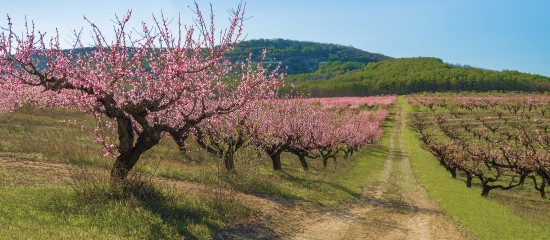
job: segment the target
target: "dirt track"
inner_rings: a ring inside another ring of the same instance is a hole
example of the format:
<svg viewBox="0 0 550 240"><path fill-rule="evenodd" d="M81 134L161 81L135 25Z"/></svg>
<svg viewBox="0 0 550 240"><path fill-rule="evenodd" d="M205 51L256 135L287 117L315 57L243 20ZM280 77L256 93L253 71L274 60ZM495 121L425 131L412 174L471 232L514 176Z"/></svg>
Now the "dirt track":
<svg viewBox="0 0 550 240"><path fill-rule="evenodd" d="M464 239L462 232L443 214L437 204L432 201L426 191L418 182L412 170L410 161L405 148L403 137L403 131L406 125L402 110L398 110L396 117L394 127L391 132L390 153L386 160L377 186L364 188L364 205L342 212L334 213L326 213L310 221L291 239Z"/></svg>
<svg viewBox="0 0 550 240"><path fill-rule="evenodd" d="M337 211L328 211L312 207L306 203L291 203L285 200L268 196L260 196L238 193L232 196L235 200L243 203L259 213L251 219L247 219L241 223L236 223L222 230L218 235L220 239L464 239L462 232L443 214L438 206L432 201L424 188L420 186L411 168L410 161L405 148L402 135L406 123L401 109L395 117L394 127L391 131L390 153L386 160L377 185L365 188L361 203L347 209ZM22 173L32 178L44 180L45 184L55 184L66 183L74 180L72 176L83 168L59 163L50 163L0 158L0 168ZM211 186L197 183L178 181L154 177L155 183L174 187L177 191L192 195L203 195L217 190ZM91 171L97 176L108 177L108 170L93 168L84 171Z"/></svg>

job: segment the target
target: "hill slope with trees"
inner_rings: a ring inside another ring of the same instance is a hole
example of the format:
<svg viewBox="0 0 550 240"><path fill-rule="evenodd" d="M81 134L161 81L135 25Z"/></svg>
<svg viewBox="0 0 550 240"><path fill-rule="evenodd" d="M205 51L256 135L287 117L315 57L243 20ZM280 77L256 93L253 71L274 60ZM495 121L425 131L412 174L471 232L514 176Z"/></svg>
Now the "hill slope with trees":
<svg viewBox="0 0 550 240"><path fill-rule="evenodd" d="M286 76L286 82L294 84L297 88L314 96L356 96L386 94L407 94L419 92L466 91L550 91L550 78L545 76L529 74L511 70L497 71L483 69L466 66L460 66L448 64L437 58L417 57L419 58L402 58L370 63L364 67L353 69L349 63L334 62L321 64L318 70L312 73L292 75Z"/></svg>
<svg viewBox="0 0 550 240"><path fill-rule="evenodd" d="M230 53L227 57L232 60L241 60L246 58L250 52L254 60L259 60L264 49L267 53L266 60L270 60L272 64L282 63L282 69L286 69L286 74L295 74L310 73L316 71L320 64L327 62L343 62L347 63L352 62L357 65L363 66L368 63L386 60L392 58L381 54L367 52L353 47L334 44L278 39L266 40L268 39L260 39L256 40L250 40L241 42L234 51Z"/></svg>

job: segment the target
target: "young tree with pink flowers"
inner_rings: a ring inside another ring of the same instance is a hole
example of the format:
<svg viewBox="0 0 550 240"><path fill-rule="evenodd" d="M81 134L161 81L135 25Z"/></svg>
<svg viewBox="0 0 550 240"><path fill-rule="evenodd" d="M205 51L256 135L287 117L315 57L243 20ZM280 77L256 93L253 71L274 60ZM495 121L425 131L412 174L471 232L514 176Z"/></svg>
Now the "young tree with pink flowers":
<svg viewBox="0 0 550 240"><path fill-rule="evenodd" d="M367 144L373 143L379 139L382 135L381 125L388 113L383 107L374 112L363 111L358 113L353 110L342 114L339 110L329 109L315 102L302 99L279 99L264 102L251 112L248 122L250 138L253 144L269 155L272 161L274 170L283 170L280 157L283 152L289 152L297 156L304 170L309 170L309 165L306 158L322 158L323 164L326 168L330 158L335 158L338 153L343 150L350 153Z"/></svg>
<svg viewBox="0 0 550 240"><path fill-rule="evenodd" d="M365 111L355 114L348 112L344 115L339 125L340 131L339 130L341 143L343 144L342 149L344 153L344 158L347 158L361 147L367 144L371 144L377 141L382 137L383 133L381 126L388 114L387 109L381 109L375 112L371 112Z"/></svg>
<svg viewBox="0 0 550 240"><path fill-rule="evenodd" d="M288 149L294 137L290 129L290 125L287 121L292 114L292 101L281 99L279 100L265 101L256 106L258 107L250 112L249 126L251 139L252 143L259 149L264 151L271 159L274 170L282 170L281 154Z"/></svg>
<svg viewBox="0 0 550 240"><path fill-rule="evenodd" d="M257 104L249 104L243 108L231 113L222 115L215 115L204 120L193 129L193 134L196 138L197 143L204 149L222 159L223 159L225 169L228 171L235 171L235 165L234 160L236 152L247 145L249 138L248 114L247 113L250 109L247 107L253 107Z"/></svg>
<svg viewBox="0 0 550 240"><path fill-rule="evenodd" d="M316 147L314 144L314 138L316 135L316 131L320 130L319 128L322 124L322 122L332 118L332 117L326 109L322 109L321 106L300 99L300 100L293 100L295 111L292 111L293 114L289 115L289 120L287 121L289 125L291 134L294 136L286 151L291 153L298 157L303 169L308 172L309 168L309 165L306 158L316 158Z"/></svg>
<svg viewBox="0 0 550 240"><path fill-rule="evenodd" d="M25 91L53 95L43 100L67 103L58 105L72 108L77 107L94 115L100 124L116 134L117 138L108 138L101 135L101 129L97 130L96 140L105 145L105 154L115 154L116 159L111 172L111 182L116 184L125 179L142 154L159 143L164 134L168 134L174 138L180 147L184 150L184 140L191 129L205 119L215 115L231 113L253 100L272 96L281 81L276 70L270 71L260 63L252 64L249 59L240 63L231 63L223 59L241 40L244 17L244 9L240 6L231 11L229 27L218 32L213 23L213 13L208 24L196 3L194 25L183 26L181 20L176 23L176 32L171 31L170 21L163 16L152 26L143 23L141 31L135 34L128 26L132 13L128 12L123 18L116 18L113 37L110 41L104 31L89 21L94 38L93 49L84 52L85 45L77 33L73 50L62 51L59 35L48 39L45 34L35 29L34 24L28 24L25 34L15 32L8 17L8 27L3 30L0 37L0 95L15 102L25 98ZM2 111L12 110L18 106L13 106Z"/></svg>

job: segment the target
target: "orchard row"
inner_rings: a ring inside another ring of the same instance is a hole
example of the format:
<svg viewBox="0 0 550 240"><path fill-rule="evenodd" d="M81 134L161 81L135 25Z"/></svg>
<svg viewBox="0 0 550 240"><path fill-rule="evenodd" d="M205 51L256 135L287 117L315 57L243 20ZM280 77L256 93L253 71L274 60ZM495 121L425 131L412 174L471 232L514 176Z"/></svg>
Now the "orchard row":
<svg viewBox="0 0 550 240"><path fill-rule="evenodd" d="M473 178L478 179L482 187L482 196L487 196L492 189L508 190L523 185L527 179L532 181L535 189L539 191L541 197L546 198L545 188L550 182L550 120L548 116L550 109L550 97L546 95L511 94L507 96L464 96L452 95L447 97L425 96L412 96L407 99L414 109L412 126L417 132L426 149L431 152L446 169L455 177L461 172L466 178L466 187L471 187Z"/></svg>
<svg viewBox="0 0 550 240"><path fill-rule="evenodd" d="M340 152L344 152L345 158L364 145L376 142L383 134L381 126L388 113L387 106L395 101L395 96L383 97L357 98L347 103L341 98L322 99L321 103L307 99L280 99L260 101L246 106L242 109L225 115L217 115L207 119L196 126L192 132L201 146L223 159L227 170L234 170L234 154L243 146L250 145L261 151L265 152L271 158L274 170L281 170L281 162L280 157L282 152L289 152L297 156L304 170L308 170L308 164L306 158L322 158L325 168L329 158L336 159L336 155ZM363 105L372 107L375 103L378 107L375 111L357 110ZM349 107L353 105L357 107Z"/></svg>

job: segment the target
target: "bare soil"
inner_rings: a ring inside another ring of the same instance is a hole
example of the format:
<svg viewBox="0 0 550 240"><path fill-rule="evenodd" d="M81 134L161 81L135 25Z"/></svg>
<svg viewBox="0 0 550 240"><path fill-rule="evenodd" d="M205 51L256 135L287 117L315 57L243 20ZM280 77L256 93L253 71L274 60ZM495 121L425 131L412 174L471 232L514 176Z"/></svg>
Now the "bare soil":
<svg viewBox="0 0 550 240"><path fill-rule="evenodd" d="M391 132L390 153L385 162L383 170L376 185L365 188L360 202L344 209L332 210L322 209L300 201L291 201L271 196L246 194L234 191L223 191L228 199L240 202L257 212L254 216L221 229L216 237L220 239L465 239L465 233L447 217L419 183L411 168L410 160L405 149L402 135L405 122L402 110L397 112L394 127ZM109 170L97 168L83 167L60 163L43 162L9 158L0 158L0 169L5 169L0 175L4 179L12 177L11 172L21 173L27 177L16 179L23 184L32 184L37 182L50 185L65 184L75 181L75 177L85 172L100 178L107 178ZM205 196L220 190L216 186L184 181L179 181L156 177L150 177L155 183L165 187L172 187L179 192L190 195Z"/></svg>

